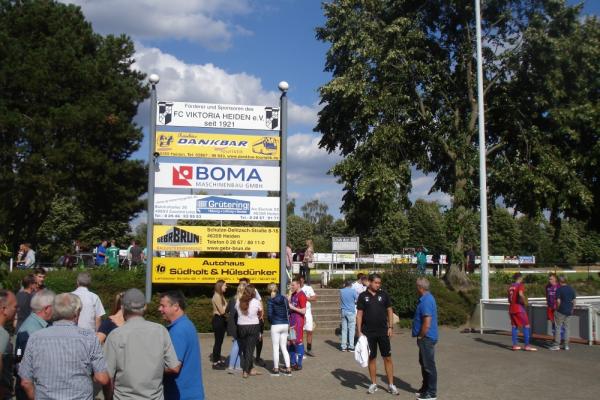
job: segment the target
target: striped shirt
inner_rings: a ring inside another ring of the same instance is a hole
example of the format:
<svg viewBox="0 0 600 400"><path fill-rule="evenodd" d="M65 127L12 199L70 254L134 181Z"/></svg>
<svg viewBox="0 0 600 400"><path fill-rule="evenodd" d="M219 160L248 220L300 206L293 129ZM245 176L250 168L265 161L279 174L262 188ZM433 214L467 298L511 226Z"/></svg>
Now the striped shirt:
<svg viewBox="0 0 600 400"><path fill-rule="evenodd" d="M107 371L107 367L100 344L93 331L80 328L71 321L56 321L53 326L35 332L30 336L19 370L19 375L24 380L33 381L35 388L36 400L48 400L52 399L71 400L93 400L93 391L92 374Z"/></svg>

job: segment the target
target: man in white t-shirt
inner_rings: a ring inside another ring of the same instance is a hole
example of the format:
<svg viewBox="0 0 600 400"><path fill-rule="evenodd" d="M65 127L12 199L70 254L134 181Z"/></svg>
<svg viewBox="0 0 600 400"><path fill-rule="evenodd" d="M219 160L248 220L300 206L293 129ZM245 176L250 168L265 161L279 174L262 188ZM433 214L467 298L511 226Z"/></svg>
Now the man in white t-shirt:
<svg viewBox="0 0 600 400"><path fill-rule="evenodd" d="M77 277L77 289L71 293L78 296L82 303L82 307L78 321L78 326L81 328L88 329L96 332L101 322L101 317L105 314L105 310L99 297L88 289L91 284L91 275L87 272L80 272Z"/></svg>
<svg viewBox="0 0 600 400"><path fill-rule="evenodd" d="M368 280L368 276L362 273L358 273L360 274L357 274L357 280L352 284L352 288L357 292L357 295L359 295L365 291L367 290Z"/></svg>
<svg viewBox="0 0 600 400"><path fill-rule="evenodd" d="M315 326L311 308L311 302L315 302L317 298L316 294L313 288L309 285L305 283L305 280L302 276L300 277L301 289L307 297L307 303L305 315L305 322L304 329L306 332L306 354L313 357L312 350L312 341L314 326Z"/></svg>

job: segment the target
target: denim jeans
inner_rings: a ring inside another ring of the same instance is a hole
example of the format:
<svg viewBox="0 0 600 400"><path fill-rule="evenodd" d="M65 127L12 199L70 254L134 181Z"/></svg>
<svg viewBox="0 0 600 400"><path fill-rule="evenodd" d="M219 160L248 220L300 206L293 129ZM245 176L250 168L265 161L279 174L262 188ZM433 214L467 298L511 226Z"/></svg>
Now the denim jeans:
<svg viewBox="0 0 600 400"><path fill-rule="evenodd" d="M341 350L354 349L354 343L356 324L356 313L354 312L342 311L341 320L342 327L341 328L341 337L342 335L341 344Z"/></svg>
<svg viewBox="0 0 600 400"><path fill-rule="evenodd" d="M241 369L240 365L240 361L239 346L238 341L234 339L232 342L232 345L229 358L229 369Z"/></svg>
<svg viewBox="0 0 600 400"><path fill-rule="evenodd" d="M421 366L422 377L423 379L421 390L429 395L434 396L437 394L437 372L435 362L435 344L438 342L426 337L422 339L417 339L417 344L419 348L419 362Z"/></svg>

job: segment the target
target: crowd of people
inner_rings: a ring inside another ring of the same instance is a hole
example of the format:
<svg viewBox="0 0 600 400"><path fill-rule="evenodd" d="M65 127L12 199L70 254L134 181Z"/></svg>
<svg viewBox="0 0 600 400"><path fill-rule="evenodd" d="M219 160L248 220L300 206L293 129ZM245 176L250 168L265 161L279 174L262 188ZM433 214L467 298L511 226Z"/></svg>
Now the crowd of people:
<svg viewBox="0 0 600 400"><path fill-rule="evenodd" d="M547 309L547 319L551 322L554 341L549 350L555 351L560 350L569 350L569 321L574 312L576 301L576 291L568 284L565 275L558 276L552 272L545 288ZM508 291L509 313L511 323L512 343L512 350L538 351L538 349L530 344L531 336L531 328L527 311L528 301L522 273L514 273L513 282L509 287ZM519 346L519 330L522 330L524 346Z"/></svg>
<svg viewBox="0 0 600 400"><path fill-rule="evenodd" d="M167 326L148 321L144 317L147 307L144 294L136 288L117 294L111 314L107 316L101 298L91 291L92 279L88 272L79 272L72 292L57 295L45 286L46 271L38 267L23 277L19 292L0 290L0 399L11 398L13 391L17 399L51 398L70 399L94 399L94 388L103 392L105 399L204 399L200 350L196 327L186 315L187 302L181 291L171 291L160 294L159 311ZM273 362L269 374L289 376L302 370L304 358L312 353L312 332L315 326L310 305L318 300L316 293L302 275L292 278L288 293L280 293L278 285L268 284L265 310L260 294L247 278L240 279L233 297L226 299L227 282L217 281L212 299L214 342L211 357L213 369L241 375L244 379L262 374L255 366L267 367L265 361L261 358L265 321L269 320ZM382 288L382 277L375 273L368 276L360 273L355 282L348 280L340 291L341 335L340 352L355 352L355 359L368 369L370 383L367 392L373 394L378 390L376 360L379 354L383 360L388 392L397 396L400 390L395 386L390 336L393 332L392 300ZM438 339L437 306L426 278L419 273L415 279L418 299L411 331L418 345L422 382L416 398L426 400L437 399L437 375L435 349ZM551 274L546 289L548 320L552 322L554 341L549 350L569 350L569 320L574 311L576 294L564 277ZM512 326L513 350L537 351L530 343L531 329L527 315L527 300L522 274L516 273L508 289L509 313ZM222 352L225 335L232 337L228 363ZM12 323L16 334L13 341L5 327ZM519 328L523 333L524 347L519 346Z"/></svg>
<svg viewBox="0 0 600 400"><path fill-rule="evenodd" d="M56 294L44 286L45 271L41 268L23 277L22 288L17 294L7 290L0 290L0 350L2 354L0 365L0 399L10 399L14 395L18 399L42 399L93 400L96 389L102 391L105 399L179 399L202 400L204 396L199 342L196 327L186 315L186 299L180 291L171 291L160 294L159 312L168 326L148 321L144 318L147 308L144 294L136 288L117 294L111 316L107 317L100 298L90 290L92 282L89 272L78 273L73 292ZM16 333L13 341L4 326L15 323Z"/></svg>

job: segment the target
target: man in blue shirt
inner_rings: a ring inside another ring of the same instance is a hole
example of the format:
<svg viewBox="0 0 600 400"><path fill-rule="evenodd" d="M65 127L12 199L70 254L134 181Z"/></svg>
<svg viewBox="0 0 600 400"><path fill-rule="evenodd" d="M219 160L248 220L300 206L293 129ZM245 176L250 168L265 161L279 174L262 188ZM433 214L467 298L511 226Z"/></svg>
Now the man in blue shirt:
<svg viewBox="0 0 600 400"><path fill-rule="evenodd" d="M342 338L341 343L341 351L343 352L347 351L354 352L354 343L356 324L356 303L358 296L357 292L352 286L352 280L346 280L344 288L340 290L341 318L341 334Z"/></svg>
<svg viewBox="0 0 600 400"><path fill-rule="evenodd" d="M102 266L105 264L107 247L108 244L106 240L103 240L96 250L96 265L98 266Z"/></svg>
<svg viewBox="0 0 600 400"><path fill-rule="evenodd" d="M196 327L185 314L186 300L183 294L179 291L170 291L161 294L159 310L165 320L171 324L167 326L178 359L182 364L180 372L175 375L166 375L164 379L164 394L165 400L205 400L202 378L200 348Z"/></svg>
<svg viewBox="0 0 600 400"><path fill-rule="evenodd" d="M575 290L567 284L566 276L562 275L559 278L559 287L556 291L556 309L554 314L555 322L554 342L550 350L555 351L560 350L560 344L561 330L564 330L564 350L569 350L569 320L574 310L576 295Z"/></svg>
<svg viewBox="0 0 600 400"><path fill-rule="evenodd" d="M412 330L412 336L417 338L417 344L419 348L419 360L423 379L421 388L417 391L417 398L420 400L433 400L437 399L437 372L435 362L435 346L438 340L437 313L437 309L436 302L433 296L429 291L429 281L423 277L419 277L416 282L417 291L420 297L414 316Z"/></svg>

